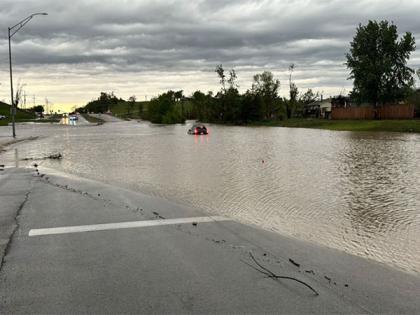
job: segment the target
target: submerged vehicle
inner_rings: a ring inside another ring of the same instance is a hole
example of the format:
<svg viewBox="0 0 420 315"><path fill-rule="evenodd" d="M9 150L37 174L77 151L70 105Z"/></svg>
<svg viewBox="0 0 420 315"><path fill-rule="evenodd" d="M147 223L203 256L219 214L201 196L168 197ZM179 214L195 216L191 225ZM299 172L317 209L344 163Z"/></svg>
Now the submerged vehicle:
<svg viewBox="0 0 420 315"><path fill-rule="evenodd" d="M202 124L195 124L188 130L188 134L195 135L207 135L208 133L207 128Z"/></svg>

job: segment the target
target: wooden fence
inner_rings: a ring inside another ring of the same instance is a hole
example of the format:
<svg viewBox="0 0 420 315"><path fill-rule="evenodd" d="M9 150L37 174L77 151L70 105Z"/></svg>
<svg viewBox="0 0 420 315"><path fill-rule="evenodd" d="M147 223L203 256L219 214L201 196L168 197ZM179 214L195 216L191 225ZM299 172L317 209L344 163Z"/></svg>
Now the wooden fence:
<svg viewBox="0 0 420 315"><path fill-rule="evenodd" d="M415 115L414 105L408 104L398 104L396 105L387 105L375 108L371 106L363 107L334 108L332 108L331 118L335 120L343 120L348 119L359 120L382 119L413 119Z"/></svg>
<svg viewBox="0 0 420 315"><path fill-rule="evenodd" d="M379 108L378 117L380 119L410 119L414 118L415 114L415 109L414 105L408 104L402 104L400 105L390 105Z"/></svg>

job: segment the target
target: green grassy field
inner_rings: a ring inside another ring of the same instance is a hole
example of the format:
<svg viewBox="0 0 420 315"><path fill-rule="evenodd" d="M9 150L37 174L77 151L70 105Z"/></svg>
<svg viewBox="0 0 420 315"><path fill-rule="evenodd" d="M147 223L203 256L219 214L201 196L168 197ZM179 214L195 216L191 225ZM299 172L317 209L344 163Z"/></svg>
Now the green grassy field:
<svg viewBox="0 0 420 315"><path fill-rule="evenodd" d="M119 118L124 119L140 119L145 117L147 113L148 108L150 101L142 101L140 102L136 102L133 106L129 108L129 102L121 102L113 105L110 109L113 115ZM180 113L182 112L188 115L188 114L192 109L192 105L190 101L185 101L181 103L177 103L177 106L176 110ZM143 110L140 113L140 107Z"/></svg>
<svg viewBox="0 0 420 315"><path fill-rule="evenodd" d="M101 119L96 117L90 116L89 114L81 113L81 114L88 122L93 123L100 124L104 123L104 120Z"/></svg>
<svg viewBox="0 0 420 315"><path fill-rule="evenodd" d="M291 119L282 121L259 122L251 125L271 126L275 126L297 128L308 128L347 131L380 131L403 132L407 132L420 133L420 120L335 120L313 119Z"/></svg>
<svg viewBox="0 0 420 315"><path fill-rule="evenodd" d="M134 107L133 105L130 109L127 102L122 103L118 103L112 106L111 109L112 113L117 117L124 119L139 119L140 117L139 107L143 107L141 108L146 109L149 102L143 102L145 101L142 102L135 102Z"/></svg>
<svg viewBox="0 0 420 315"><path fill-rule="evenodd" d="M257 122L250 123L251 126L274 126L296 128L306 128L321 129L343 131L379 131L402 132L420 133L420 120L336 120L314 119L295 118L293 119L279 121ZM126 119L131 118L135 119L140 118L138 108L139 110L139 104L137 101L128 115L127 103L120 103L112 107L112 111L115 116ZM188 103L184 103L184 109L187 110L192 105ZM143 108L147 109L148 102L142 102Z"/></svg>
<svg viewBox="0 0 420 315"><path fill-rule="evenodd" d="M2 126L7 125L10 121L11 123L10 110L10 105L0 102L0 115L3 115L8 117L5 119L1 119L0 122L0 126ZM15 118L16 122L29 121L35 119L35 114L31 113L21 110L18 109Z"/></svg>

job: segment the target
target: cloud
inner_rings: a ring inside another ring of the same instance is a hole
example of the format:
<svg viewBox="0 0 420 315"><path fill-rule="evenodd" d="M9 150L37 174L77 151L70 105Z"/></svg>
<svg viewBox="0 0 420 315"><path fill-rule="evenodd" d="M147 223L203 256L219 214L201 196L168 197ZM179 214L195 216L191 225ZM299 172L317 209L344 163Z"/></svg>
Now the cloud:
<svg viewBox="0 0 420 315"><path fill-rule="evenodd" d="M70 2L51 0L2 0L0 11L0 30L4 30L31 13L47 11L50 15L36 17L13 38L13 52L16 76L25 81L34 94L48 95L58 103L74 102L82 105L100 92L109 88L120 91L122 98L136 93L156 95L169 87L183 89L190 94L194 89L217 90L217 79L212 71L216 64L222 63L227 67L236 67L243 91L250 86L253 74L270 69L283 81L287 79L288 64L294 63L297 67L295 77L302 90L309 87L332 94L345 88L349 90L352 83L346 80L348 73L344 65L346 53L358 23L365 23L370 19L386 19L396 22L400 32L412 31L416 37L420 39L420 21L417 16L420 6L417 0L359 0L348 2L333 0L292 0L286 1L254 0L199 0L195 1L175 0L134 1L74 0ZM7 79L8 73L7 37L3 35L0 45L0 99L7 99ZM414 67L420 67L420 56L416 51L410 64ZM76 93L62 92L70 85Z"/></svg>

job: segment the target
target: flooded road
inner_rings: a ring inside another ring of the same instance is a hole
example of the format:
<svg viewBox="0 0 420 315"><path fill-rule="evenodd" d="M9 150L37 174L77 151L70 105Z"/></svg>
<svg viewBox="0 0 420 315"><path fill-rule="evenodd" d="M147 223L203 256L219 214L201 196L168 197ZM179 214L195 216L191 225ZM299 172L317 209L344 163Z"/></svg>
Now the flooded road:
<svg viewBox="0 0 420 315"><path fill-rule="evenodd" d="M256 225L272 231L310 241L369 258L413 272L420 272L420 135L392 133L362 133L286 128L210 126L210 134L206 136L191 136L186 134L189 125L160 126L134 122L110 123L98 126L23 125L17 128L18 136L41 136L38 140L18 144L0 155L0 164L23 166L31 162L17 161L26 158L37 158L60 152L65 157L61 160L43 160L38 163L42 166L143 192L202 209L215 214L230 216L239 221ZM10 133L10 127L0 127L0 140Z"/></svg>

